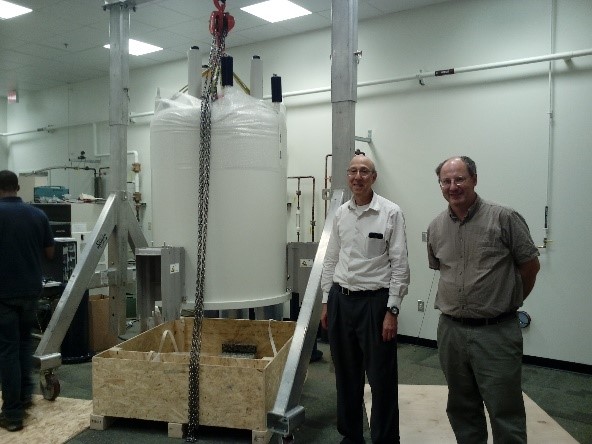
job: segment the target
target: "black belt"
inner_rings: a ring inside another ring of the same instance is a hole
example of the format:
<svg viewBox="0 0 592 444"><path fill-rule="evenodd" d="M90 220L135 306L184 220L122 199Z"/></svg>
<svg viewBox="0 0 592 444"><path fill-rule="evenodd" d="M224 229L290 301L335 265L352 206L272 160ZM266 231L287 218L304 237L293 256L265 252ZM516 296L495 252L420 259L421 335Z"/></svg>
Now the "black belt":
<svg viewBox="0 0 592 444"><path fill-rule="evenodd" d="M341 294L353 296L362 296L366 295L366 296L378 293L379 292L388 291L388 289L386 288L382 288L374 290L363 290L353 291L339 285L340 284L333 283L334 286Z"/></svg>
<svg viewBox="0 0 592 444"><path fill-rule="evenodd" d="M490 318L464 318L454 317L450 315L443 313L443 316L447 317L447 318L464 325L473 326L482 326L493 325L501 323L507 321L511 319L516 319L517 315L515 311L504 313L496 317Z"/></svg>

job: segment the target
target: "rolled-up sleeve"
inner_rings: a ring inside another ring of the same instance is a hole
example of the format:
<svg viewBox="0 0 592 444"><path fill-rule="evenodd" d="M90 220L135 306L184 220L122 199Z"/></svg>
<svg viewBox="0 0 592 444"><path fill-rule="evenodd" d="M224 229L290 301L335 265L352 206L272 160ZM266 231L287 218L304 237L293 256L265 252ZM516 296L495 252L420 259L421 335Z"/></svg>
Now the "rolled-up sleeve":
<svg viewBox="0 0 592 444"><path fill-rule="evenodd" d="M333 221L333 225L324 260L321 278L321 287L323 294L322 302L326 303L328 298L328 294L333 282L333 278L335 270L339 257L340 247L340 243L338 231L338 215L337 213Z"/></svg>
<svg viewBox="0 0 592 444"><path fill-rule="evenodd" d="M400 211L394 211L392 218L392 230L389 242L389 258L391 269L391 273L389 289L389 306L395 305L399 308L404 297L408 292L408 288L410 280L410 270L408 260L408 253L406 237L404 214Z"/></svg>

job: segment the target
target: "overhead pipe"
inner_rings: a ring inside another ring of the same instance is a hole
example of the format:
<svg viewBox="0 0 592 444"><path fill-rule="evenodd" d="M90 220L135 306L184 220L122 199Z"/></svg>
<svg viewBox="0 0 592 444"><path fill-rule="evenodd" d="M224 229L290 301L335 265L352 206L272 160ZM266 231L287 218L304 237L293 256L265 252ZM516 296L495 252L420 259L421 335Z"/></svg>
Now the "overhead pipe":
<svg viewBox="0 0 592 444"><path fill-rule="evenodd" d="M433 73L421 71L416 74L407 76L358 83L357 87L371 86L398 82L410 80L422 80L425 78L464 73L490 69L494 69L513 66L557 60L561 59L568 60L574 58L592 55L592 49L584 49L586 50L573 51L528 58L519 59L501 62L457 68L452 68L434 71ZM58 129L94 124L105 120L94 122L59 125L49 125L34 129L12 132L0 133L0 136L7 137L38 132L46 132L50 133ZM283 98L327 92L331 91L330 87L317 88L283 93ZM153 115L155 111L146 111L148 112L130 113L129 115L130 119L141 117L148 117ZM263 96L264 99L271 99L272 95Z"/></svg>
<svg viewBox="0 0 592 444"><path fill-rule="evenodd" d="M528 58L518 59L508 61L457 68L451 68L428 72L420 71L413 75L357 83L357 87L373 86L404 81L413 80L419 81L426 78L471 72L536 63L545 62L562 59L567 60L592 55L592 49L586 49L582 50L572 51ZM0 133L0 136L7 137L30 133L41 132L45 131L50 133L58 129L67 128L77 126L90 125L94 123L104 122L104 120L100 120L95 122L79 123L55 126L51 125L34 129L15 132ZM323 87L311 89L282 93L283 98L307 95L332 91L330 87ZM147 112L129 113L129 119L152 116L155 111L145 111ZM262 99L270 99L273 95L265 95Z"/></svg>
<svg viewBox="0 0 592 444"><path fill-rule="evenodd" d="M357 87L372 86L411 80L421 81L425 78L438 77L449 75L507 67L544 62L562 59L567 60L574 58L592 55L592 49L583 49L585 50L572 51L520 59L511 60L507 61L456 68L450 68L438 70L431 72L420 71L416 74L405 76L357 83ZM321 87L312 89L287 92L283 95L284 98L298 96L314 94L331 91L331 87ZM264 99L268 99L272 96L264 96Z"/></svg>
<svg viewBox="0 0 592 444"><path fill-rule="evenodd" d="M97 175L97 169L90 167L86 166L82 167L69 166L65 165L64 166L60 166L48 167L31 171L32 172L22 173L25 174L36 174L47 171L62 169L83 170L91 170L93 171L95 176Z"/></svg>
<svg viewBox="0 0 592 444"><path fill-rule="evenodd" d="M93 171L93 184L95 188L95 196L97 191L97 179L100 172L98 174L96 168L88 167L89 166L79 167L71 166L63 165L65 166L60 166L48 167L36 170L22 174L36 174L48 171L65 169L63 170L74 170Z"/></svg>

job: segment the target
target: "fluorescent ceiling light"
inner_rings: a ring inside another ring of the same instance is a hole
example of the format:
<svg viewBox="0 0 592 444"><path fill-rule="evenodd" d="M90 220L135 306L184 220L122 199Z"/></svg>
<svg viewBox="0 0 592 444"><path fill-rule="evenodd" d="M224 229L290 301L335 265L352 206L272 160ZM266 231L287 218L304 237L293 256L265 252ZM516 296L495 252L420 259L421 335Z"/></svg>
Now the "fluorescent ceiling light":
<svg viewBox="0 0 592 444"><path fill-rule="evenodd" d="M306 15L311 14L311 12L287 0L269 0L249 6L240 9L248 13L249 13L269 22L273 23Z"/></svg>
<svg viewBox="0 0 592 444"><path fill-rule="evenodd" d="M163 48L132 39L129 39L129 53L132 55L138 56L158 51L162 50ZM103 46L108 49L110 48L110 43Z"/></svg>
<svg viewBox="0 0 592 444"><path fill-rule="evenodd" d="M2 0L0 0L0 19L8 19L22 15L33 11L31 9L18 5Z"/></svg>

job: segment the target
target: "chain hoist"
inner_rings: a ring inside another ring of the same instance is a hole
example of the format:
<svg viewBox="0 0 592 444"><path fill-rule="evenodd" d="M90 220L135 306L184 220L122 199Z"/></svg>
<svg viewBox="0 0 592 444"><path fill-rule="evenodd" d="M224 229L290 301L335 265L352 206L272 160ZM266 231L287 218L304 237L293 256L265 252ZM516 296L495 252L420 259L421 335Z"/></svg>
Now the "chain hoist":
<svg viewBox="0 0 592 444"><path fill-rule="evenodd" d="M194 317L189 367L188 425L186 442L195 442L197 438L197 430L199 426L199 360L201 353L201 337L204 312L205 269L209 192L211 145L211 105L217 98L217 87L221 72L221 59L225 52L225 38L234 25L234 19L229 13L225 12L225 0L213 0L217 10L212 13L210 19L210 31L213 37L209 58L209 74L205 78L201 100L199 170L198 193L198 207L197 266Z"/></svg>

